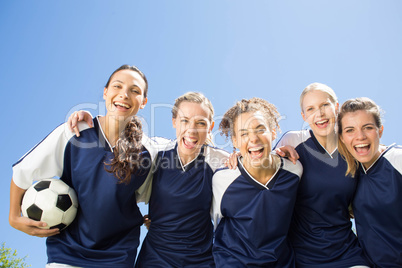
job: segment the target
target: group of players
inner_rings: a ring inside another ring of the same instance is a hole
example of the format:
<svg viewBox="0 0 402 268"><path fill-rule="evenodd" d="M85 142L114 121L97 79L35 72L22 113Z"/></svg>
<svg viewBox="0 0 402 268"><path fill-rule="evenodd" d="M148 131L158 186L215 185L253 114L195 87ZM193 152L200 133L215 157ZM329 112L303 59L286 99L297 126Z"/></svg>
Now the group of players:
<svg viewBox="0 0 402 268"><path fill-rule="evenodd" d="M210 145L210 135L214 125L214 110L210 101L200 93L189 92L176 99L172 112L172 121L177 140L172 141L161 138L150 138L143 135L140 120L134 115L147 104L148 83L144 74L134 66L123 65L111 74L105 86L103 95L107 110L106 115L93 118L85 112L74 113L69 122L58 127L13 166L13 178L11 182L9 219L11 226L28 234L47 238L48 267L313 267L402 267L402 149L395 145L386 146L379 144L383 130L380 108L369 98L348 99L340 108L334 91L324 84L314 83L305 88L300 97L301 115L311 129L286 132L274 147L279 127L279 113L274 105L260 98L239 101L224 114L219 128L239 152L232 154L228 165L229 153ZM57 176L76 190L80 206L75 221L62 232L56 229L40 229L47 224L22 217L20 205L24 194L33 181ZM149 202L149 228L137 258L137 251L143 217L137 205L139 201ZM357 235L351 230L350 211L354 213ZM75 128L76 135L70 129Z"/></svg>

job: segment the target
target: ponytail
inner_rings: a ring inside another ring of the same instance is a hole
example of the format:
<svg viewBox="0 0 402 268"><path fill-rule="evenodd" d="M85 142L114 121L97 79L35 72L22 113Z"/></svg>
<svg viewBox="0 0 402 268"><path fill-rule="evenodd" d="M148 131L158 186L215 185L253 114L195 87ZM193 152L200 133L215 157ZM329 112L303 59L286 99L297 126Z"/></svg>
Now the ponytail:
<svg viewBox="0 0 402 268"><path fill-rule="evenodd" d="M109 164L105 164L111 168L109 169L105 167L106 171L114 174L121 184L122 183L129 184L131 179L131 175L137 172L140 166L142 147L142 125L140 121L137 116L133 116L130 121L126 126L116 143L114 150L114 157Z"/></svg>

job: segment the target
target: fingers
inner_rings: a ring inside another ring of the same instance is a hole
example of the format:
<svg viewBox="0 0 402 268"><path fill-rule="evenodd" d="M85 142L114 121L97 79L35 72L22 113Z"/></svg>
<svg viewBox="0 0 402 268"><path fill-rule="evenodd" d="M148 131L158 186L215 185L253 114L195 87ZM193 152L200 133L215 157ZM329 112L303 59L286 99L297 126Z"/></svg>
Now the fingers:
<svg viewBox="0 0 402 268"><path fill-rule="evenodd" d="M67 124L70 131L76 133L74 134L78 137L80 136L80 132L77 125L79 121L84 121L87 123L89 127L93 127L93 123L91 114L85 111L77 111L70 115L70 116L67 121Z"/></svg>
<svg viewBox="0 0 402 268"><path fill-rule="evenodd" d="M78 112L74 112L68 119L67 124L68 127L71 132L74 132L77 137L81 136L80 135L79 130L77 126L78 118Z"/></svg>
<svg viewBox="0 0 402 268"><path fill-rule="evenodd" d="M289 145L286 145L279 148L275 149L276 154L282 157L288 157L288 158L293 164L297 164L296 163L299 158L299 156L297 152L294 147L293 147Z"/></svg>
<svg viewBox="0 0 402 268"><path fill-rule="evenodd" d="M284 152L279 149L281 148L277 148L276 150L275 148L275 151L279 156L284 157L286 156L286 152L285 154Z"/></svg>
<svg viewBox="0 0 402 268"><path fill-rule="evenodd" d="M41 229L47 227L47 225L45 222L32 220L28 218L24 217L20 217L18 227L20 228L16 228L32 236L43 237L47 237L56 235L60 233L60 231L58 228L50 229Z"/></svg>
<svg viewBox="0 0 402 268"><path fill-rule="evenodd" d="M287 158L293 162L293 164L297 164L296 163L299 158L299 157L298 153L294 150L292 151L290 151L290 156Z"/></svg>
<svg viewBox="0 0 402 268"><path fill-rule="evenodd" d="M226 166L230 169L236 169L237 167L237 159L238 153L235 152L231 154L228 159L225 163Z"/></svg>
<svg viewBox="0 0 402 268"><path fill-rule="evenodd" d="M93 127L93 125L92 116L88 113L84 111L79 111L77 112L78 116L76 124L79 121L84 121L89 125L87 126Z"/></svg>
<svg viewBox="0 0 402 268"><path fill-rule="evenodd" d="M58 228L50 229L44 229L32 228L31 231L30 235L40 237L48 237L53 236L59 234L60 234L60 230Z"/></svg>
<svg viewBox="0 0 402 268"><path fill-rule="evenodd" d="M151 223L151 221L148 215L144 215L143 220L144 218L144 225L146 226L147 230L149 230Z"/></svg>

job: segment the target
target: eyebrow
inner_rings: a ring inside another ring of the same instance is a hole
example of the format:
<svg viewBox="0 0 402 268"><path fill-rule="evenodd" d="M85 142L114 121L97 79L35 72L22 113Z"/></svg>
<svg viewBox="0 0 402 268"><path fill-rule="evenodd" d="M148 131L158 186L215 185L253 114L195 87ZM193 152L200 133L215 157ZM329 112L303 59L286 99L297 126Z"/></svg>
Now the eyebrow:
<svg viewBox="0 0 402 268"><path fill-rule="evenodd" d="M120 83L124 84L124 82L120 80L112 80L111 83L119 82ZM138 88L140 88L140 86L136 84L131 85Z"/></svg>
<svg viewBox="0 0 402 268"><path fill-rule="evenodd" d="M138 85L136 84L134 84L130 87L136 88L140 90L141 90L142 93L143 89L144 88L142 88ZM122 81L118 80L114 80L109 84L117 83L126 84Z"/></svg>
<svg viewBox="0 0 402 268"><path fill-rule="evenodd" d="M363 127L370 126L377 126L373 123L368 123L364 125L363 126Z"/></svg>
<svg viewBox="0 0 402 268"><path fill-rule="evenodd" d="M372 126L377 126L373 123L368 123L366 124L365 124L361 127ZM342 129L355 128L354 126L353 126L346 126Z"/></svg>
<svg viewBox="0 0 402 268"><path fill-rule="evenodd" d="M252 129L266 128L265 125L261 124L256 127ZM249 131L249 129L241 129L238 131Z"/></svg>
<svg viewBox="0 0 402 268"><path fill-rule="evenodd" d="M117 82L122 83L124 84L125 83L119 80L112 80L111 83Z"/></svg>

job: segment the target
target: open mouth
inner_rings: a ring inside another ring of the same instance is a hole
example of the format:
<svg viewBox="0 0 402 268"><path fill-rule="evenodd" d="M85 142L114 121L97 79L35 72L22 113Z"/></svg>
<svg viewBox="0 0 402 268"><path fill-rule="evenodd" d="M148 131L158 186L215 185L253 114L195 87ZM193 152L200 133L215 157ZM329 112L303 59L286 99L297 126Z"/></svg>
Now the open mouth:
<svg viewBox="0 0 402 268"><path fill-rule="evenodd" d="M123 109L127 110L131 108L131 106L125 103L119 102L115 102L113 103L114 105L117 109Z"/></svg>
<svg viewBox="0 0 402 268"><path fill-rule="evenodd" d="M355 151L360 155L362 155L367 154L370 148L370 145L368 144L359 144L354 146Z"/></svg>
<svg viewBox="0 0 402 268"><path fill-rule="evenodd" d="M253 147L248 149L248 152L251 158L258 158L262 157L264 151L264 147L263 146L259 146L257 147Z"/></svg>
<svg viewBox="0 0 402 268"><path fill-rule="evenodd" d="M183 140L183 144L186 149L191 149L195 148L198 142L198 140L193 138L187 137L183 137L182 142Z"/></svg>
<svg viewBox="0 0 402 268"><path fill-rule="evenodd" d="M327 127L327 126L329 123L329 119L326 119L322 120L315 122L315 125L318 127L323 128Z"/></svg>

